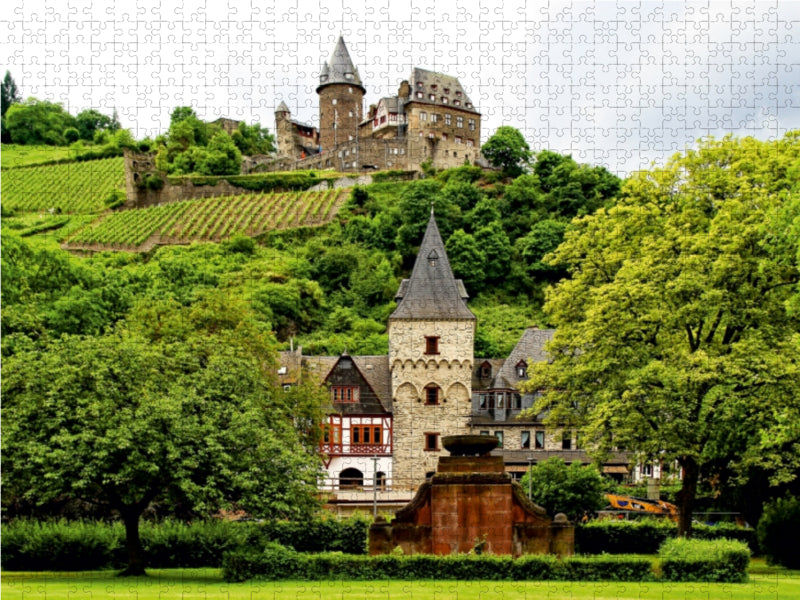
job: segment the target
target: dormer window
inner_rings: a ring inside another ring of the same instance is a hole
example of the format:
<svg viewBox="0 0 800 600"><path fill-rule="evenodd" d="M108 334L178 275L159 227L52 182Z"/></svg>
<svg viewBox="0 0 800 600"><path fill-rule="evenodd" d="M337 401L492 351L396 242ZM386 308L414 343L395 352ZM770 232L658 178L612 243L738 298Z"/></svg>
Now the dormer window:
<svg viewBox="0 0 800 600"><path fill-rule="evenodd" d="M416 92L416 98L421 99L423 98L423 93L421 91L417 91L419 92Z"/></svg>
<svg viewBox="0 0 800 600"><path fill-rule="evenodd" d="M346 73L345 74L345 79L350 80L352 80L354 77L353 73L348 73L350 72Z"/></svg>
<svg viewBox="0 0 800 600"><path fill-rule="evenodd" d="M422 88L423 86L422 82L417 82L416 85L417 88Z"/></svg>
<svg viewBox="0 0 800 600"><path fill-rule="evenodd" d="M444 96L441 97L441 102L444 104L448 104L448 98Z"/></svg>
<svg viewBox="0 0 800 600"><path fill-rule="evenodd" d="M468 102L467 101L466 106L467 108L471 108L473 107L472 103Z"/></svg>
<svg viewBox="0 0 800 600"><path fill-rule="evenodd" d="M485 362L481 365L479 374L480 378L485 379L491 377L491 365L487 362Z"/></svg>
<svg viewBox="0 0 800 600"><path fill-rule="evenodd" d="M435 94L429 94L429 100L431 101L435 101Z"/></svg>
<svg viewBox="0 0 800 600"><path fill-rule="evenodd" d="M439 258L438 254L434 248L428 255L427 259L431 267L436 267L437 262Z"/></svg>
<svg viewBox="0 0 800 600"><path fill-rule="evenodd" d="M517 363L516 368L516 373L518 378L525 378L527 375L527 364L523 359Z"/></svg>
<svg viewBox="0 0 800 600"><path fill-rule="evenodd" d="M328 75L324 74L320 76L320 81L324 83L325 82L328 80Z"/></svg>

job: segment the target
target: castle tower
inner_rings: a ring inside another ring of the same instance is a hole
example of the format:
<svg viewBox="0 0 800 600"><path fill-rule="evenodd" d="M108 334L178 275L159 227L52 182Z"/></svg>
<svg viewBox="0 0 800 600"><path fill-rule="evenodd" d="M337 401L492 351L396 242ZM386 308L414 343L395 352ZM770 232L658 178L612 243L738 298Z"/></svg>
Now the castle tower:
<svg viewBox="0 0 800 600"><path fill-rule="evenodd" d="M278 155L295 158L293 135L293 130L290 115L290 111L285 102L281 101L275 112L275 129Z"/></svg>
<svg viewBox="0 0 800 600"><path fill-rule="evenodd" d="M395 487L415 487L421 484L428 473L434 472L442 450L441 437L448 435L467 433L471 409L471 384L476 317L466 306L467 295L462 281L454 278L432 210L411 276L402 282L396 295L397 307L388 320L389 354L394 421L393 432L393 471Z"/></svg>
<svg viewBox="0 0 800 600"><path fill-rule="evenodd" d="M330 59L322 68L320 76L320 84L316 90L319 96L319 120L320 142L323 152L330 151L336 144L357 138L358 126L362 118L362 104L365 91L356 68L353 64L342 37L340 36Z"/></svg>

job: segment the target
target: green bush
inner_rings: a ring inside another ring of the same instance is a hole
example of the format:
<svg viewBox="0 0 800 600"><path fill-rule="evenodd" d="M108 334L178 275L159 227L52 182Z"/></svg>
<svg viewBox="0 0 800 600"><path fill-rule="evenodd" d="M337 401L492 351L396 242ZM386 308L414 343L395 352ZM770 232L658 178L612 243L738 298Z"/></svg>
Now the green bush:
<svg viewBox="0 0 800 600"><path fill-rule="evenodd" d="M637 520L596 520L576 526L575 533L576 551L582 554L599 554L603 553L616 554L655 554L665 541L677 536L677 524L667 519L646 518ZM739 540L747 544L754 555L758 553L758 545L756 539L755 530L740 528L733 524L705 525L696 523L693 527L693 536L698 539L713 540L722 538Z"/></svg>
<svg viewBox="0 0 800 600"><path fill-rule="evenodd" d="M760 547L769 564L778 564L794 569L800 569L800 552L798 552L798 539L800 539L800 498L794 497L781 498L765 505L763 513L757 527L757 534Z"/></svg>
<svg viewBox="0 0 800 600"><path fill-rule="evenodd" d="M111 525L93 522L70 522L63 520L44 522L29 520L18 520L2 526L2 551L0 561L4 570L15 571L66 571L102 569L120 565L124 545L124 530L121 524Z"/></svg>
<svg viewBox="0 0 800 600"><path fill-rule="evenodd" d="M158 523L144 522L140 524L140 536L148 566L159 568L176 568L219 567L225 552L248 547L256 552L279 545L290 547L299 552L317 552L334 551L359 554L365 554L368 522L360 517L346 520L320 519L308 522L233 522L210 519L189 524L167 519ZM2 525L2 568L9 570L65 570L121 567L125 564L124 531L120 523L109 524L96 522L16 520Z"/></svg>
<svg viewBox="0 0 800 600"><path fill-rule="evenodd" d="M649 560L633 557L585 557L569 558L562 561L553 556L534 555L513 559L509 556L483 555L459 555L439 556L419 554L408 556L400 555L362 556L337 553L304 554L288 549L271 546L264 552L240 550L227 553L223 560L223 578L228 581L295 579L310 580L333 579L358 580L419 579L456 580L584 580L644 581L654 579Z"/></svg>
<svg viewBox="0 0 800 600"><path fill-rule="evenodd" d="M664 543L659 551L661 562L662 577L669 581L693 581L738 583L747 581L747 570L750 558L750 551L746 544L735 540L721 539L712 541L681 538L675 538Z"/></svg>

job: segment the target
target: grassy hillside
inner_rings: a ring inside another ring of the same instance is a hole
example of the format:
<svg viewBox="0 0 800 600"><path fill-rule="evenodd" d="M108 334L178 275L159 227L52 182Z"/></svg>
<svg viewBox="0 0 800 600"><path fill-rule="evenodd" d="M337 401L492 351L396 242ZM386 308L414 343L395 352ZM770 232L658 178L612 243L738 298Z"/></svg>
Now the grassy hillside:
<svg viewBox="0 0 800 600"><path fill-rule="evenodd" d="M36 145L2 144L0 151L0 159L3 170L16 167L34 165L57 160L61 160L71 158L73 151L68 147L61 147L41 145Z"/></svg>

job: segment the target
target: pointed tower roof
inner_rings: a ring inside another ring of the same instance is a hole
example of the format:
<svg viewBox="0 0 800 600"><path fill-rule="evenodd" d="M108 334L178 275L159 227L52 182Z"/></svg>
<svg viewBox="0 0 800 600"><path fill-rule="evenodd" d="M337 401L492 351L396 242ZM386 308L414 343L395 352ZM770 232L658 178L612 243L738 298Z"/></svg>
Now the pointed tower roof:
<svg viewBox="0 0 800 600"><path fill-rule="evenodd" d="M339 84L344 84L356 86L366 91L363 86L357 69L354 65L351 59L342 36L340 35L331 57L327 63L323 65L320 75L320 84L317 89L317 92L324 87L328 85Z"/></svg>
<svg viewBox="0 0 800 600"><path fill-rule="evenodd" d="M290 110L283 100L281 101L275 111L276 113L281 112L291 113L290 112Z"/></svg>
<svg viewBox="0 0 800 600"><path fill-rule="evenodd" d="M462 281L457 279L453 275L441 236L432 211L410 278L403 280L396 295L397 307L389 319L440 319L444 320L461 319L476 320L475 316L466 305L467 294Z"/></svg>

